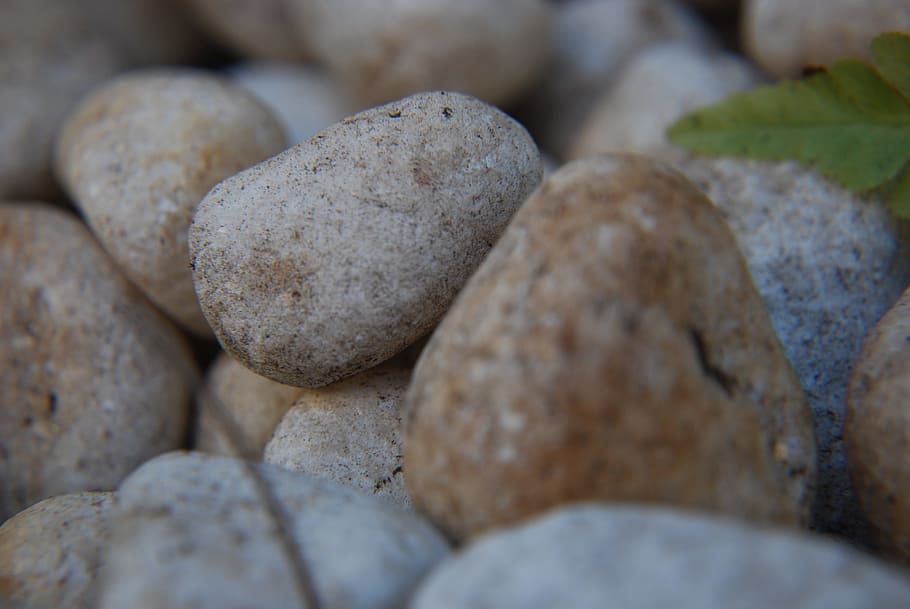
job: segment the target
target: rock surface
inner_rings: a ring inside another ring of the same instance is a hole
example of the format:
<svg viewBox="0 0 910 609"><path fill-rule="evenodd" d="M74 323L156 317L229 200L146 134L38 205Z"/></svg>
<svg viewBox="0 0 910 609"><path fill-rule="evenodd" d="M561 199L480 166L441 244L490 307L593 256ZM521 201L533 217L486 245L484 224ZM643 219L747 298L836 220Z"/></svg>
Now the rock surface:
<svg viewBox="0 0 910 609"><path fill-rule="evenodd" d="M203 311L224 348L256 372L285 384L320 387L380 363L431 330L505 227L513 212L539 182L542 170L538 150L524 128L502 112L474 98L456 93L432 92L367 110L332 126L303 143L220 183L200 203L189 235L195 286Z"/></svg>
<svg viewBox="0 0 910 609"><path fill-rule="evenodd" d="M794 525L806 520L812 495L816 455L810 411L728 229L712 204L683 176L647 159L619 156L576 161L558 170L520 209L504 235L459 296L423 352L407 396L405 476L415 506L457 540L566 502L587 499L668 503Z"/></svg>
<svg viewBox="0 0 910 609"><path fill-rule="evenodd" d="M401 416L404 394L410 379L410 369L384 364L320 389L303 390L297 401L281 420L264 450L263 461L288 469L330 479L384 499L400 507L409 508L411 504L405 485L402 467Z"/></svg>
<svg viewBox="0 0 910 609"><path fill-rule="evenodd" d="M70 492L113 489L132 469L152 456L179 446L186 426L191 393L197 375L194 362L181 336L122 276L79 221L70 214L35 203L0 206L0 385L3 389L0 420L0 520L46 497Z"/></svg>
<svg viewBox="0 0 910 609"><path fill-rule="evenodd" d="M868 336L862 352L852 372L843 433L850 474L863 512L871 523L880 548L910 563L910 462L905 455L910 442L910 408L906 397L910 392L910 355L907 345L910 340L910 291L905 291L897 303L878 323Z"/></svg>
<svg viewBox="0 0 910 609"><path fill-rule="evenodd" d="M184 69L154 70L131 72L92 92L65 122L58 144L56 168L65 186L103 246L133 282L165 312L198 335L209 336L211 332L202 315L194 291L187 247L187 233L197 203L215 183L282 150L286 143L281 125L253 94L227 80L202 71Z"/></svg>
<svg viewBox="0 0 910 609"><path fill-rule="evenodd" d="M248 459L258 460L278 423L303 391L299 388L281 384L256 374L222 351L208 371L198 401L198 415L194 446L198 451L229 456L241 456Z"/></svg>
<svg viewBox="0 0 910 609"><path fill-rule="evenodd" d="M100 607L106 609L142 607L216 609L309 607L301 598L287 543L281 541L282 532L266 509L261 487L253 483L248 468L255 466L286 518L293 540L290 544L305 563L321 607L343 607L351 609L389 609L402 607L425 574L449 552L443 538L416 514L405 512L336 484L265 465L254 466L232 459L188 453L167 455L145 464L124 482L120 489L120 506L113 518L114 535Z"/></svg>
<svg viewBox="0 0 910 609"><path fill-rule="evenodd" d="M542 609L556 606L583 609L663 609L670 606L685 609L766 609L773 606L794 609L855 609L904 607L910 595L910 580L905 573L896 571L858 552L819 537L772 530L762 530L721 519L712 519L685 513L639 507L611 507L593 504L567 507L520 526L487 535L435 569L416 593L410 609Z"/></svg>
<svg viewBox="0 0 910 609"><path fill-rule="evenodd" d="M98 575L103 566L109 534L109 516L116 499L113 492L89 492L56 496L40 502L19 513L0 525L0 595L37 607L77 609L94 609L96 605L96 587Z"/></svg>

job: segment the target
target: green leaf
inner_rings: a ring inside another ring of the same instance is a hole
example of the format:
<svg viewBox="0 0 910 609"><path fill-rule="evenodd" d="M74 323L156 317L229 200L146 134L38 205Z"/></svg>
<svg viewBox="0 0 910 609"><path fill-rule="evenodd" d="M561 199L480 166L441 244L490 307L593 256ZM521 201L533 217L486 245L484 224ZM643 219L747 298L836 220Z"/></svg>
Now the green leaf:
<svg viewBox="0 0 910 609"><path fill-rule="evenodd" d="M888 194L889 205L893 213L899 218L910 219L910 168L905 168L895 181Z"/></svg>
<svg viewBox="0 0 910 609"><path fill-rule="evenodd" d="M899 32L889 32L876 37L873 41L871 47L871 53L875 67L888 83L903 95L906 99L910 99L910 35Z"/></svg>
<svg viewBox="0 0 910 609"><path fill-rule="evenodd" d="M842 60L802 81L787 81L734 95L723 102L703 108L680 119L668 131L669 138L676 143L706 154L740 156L768 160L792 159L815 164L822 173L852 190L863 191L882 186L894 180L910 160L910 101L901 92L910 89L910 72L908 66L910 38L900 34L888 34L876 41L876 64L882 70L857 60Z"/></svg>

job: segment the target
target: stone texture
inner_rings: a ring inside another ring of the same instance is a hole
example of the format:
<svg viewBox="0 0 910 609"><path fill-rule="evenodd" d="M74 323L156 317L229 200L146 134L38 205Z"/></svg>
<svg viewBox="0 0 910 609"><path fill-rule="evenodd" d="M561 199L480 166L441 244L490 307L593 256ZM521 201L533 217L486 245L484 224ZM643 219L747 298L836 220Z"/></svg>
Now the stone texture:
<svg viewBox="0 0 910 609"><path fill-rule="evenodd" d="M819 530L837 532L861 541L866 534L847 472L842 435L848 377L867 333L910 283L910 248L905 227L893 217L880 197L860 197L831 183L816 173L792 162L774 163L734 159L677 158L678 166L710 196L730 225L782 343L801 380L815 416L819 450L819 484L812 525Z"/></svg>
<svg viewBox="0 0 910 609"><path fill-rule="evenodd" d="M640 53L626 64L607 94L597 101L571 147L570 158L576 158L614 152L632 152L673 159L680 152L666 137L666 128L686 113L702 106L720 101L735 92L759 84L758 75L750 65L735 55L700 48L681 42L658 44Z"/></svg>
<svg viewBox="0 0 910 609"><path fill-rule="evenodd" d="M196 379L195 364L181 336L119 273L82 224L70 214L35 203L0 206L0 386L3 390L0 412L0 502L0 520L46 497L75 491L112 489L135 467L152 456L179 446L185 429L192 388Z"/></svg>
<svg viewBox="0 0 910 609"><path fill-rule="evenodd" d="M883 32L910 29L910 3L906 0L868 0L861 2L853 0L743 0L742 36L748 55L771 75L780 78L799 76L805 66L826 66L839 59L849 57L868 58L869 45L876 35Z"/></svg>
<svg viewBox="0 0 910 609"><path fill-rule="evenodd" d="M186 69L154 70L131 72L93 91L68 118L59 137L56 166L64 185L104 247L129 278L162 310L193 332L206 337L211 333L200 311L194 290L187 248L187 232L197 203L215 183L285 148L284 132L277 120L253 95L235 84L206 72Z"/></svg>
<svg viewBox="0 0 910 609"><path fill-rule="evenodd" d="M249 471L253 466L274 497L274 504L284 513L292 539L290 545L306 565L321 608L379 609L403 607L421 578L449 552L443 538L417 515L394 508L352 489L271 466L245 464L240 461L191 453L167 455L143 465L120 488L120 506L114 517L114 533L100 608L105 609L144 607L159 609L184 607L230 609L253 607L263 609L310 606L300 598L282 534L267 510L260 485L254 484Z"/></svg>
<svg viewBox="0 0 910 609"><path fill-rule="evenodd" d="M559 606L581 609L663 609L673 607L688 609L766 609L773 606L794 609L855 609L904 607L910 595L910 579L904 574L847 547L819 537L772 530L761 530L734 522L667 510L590 504L567 507L517 527L486 536L436 568L418 590L410 609L541 609Z"/></svg>
<svg viewBox="0 0 910 609"><path fill-rule="evenodd" d="M113 492L90 492L56 496L35 504L6 521L0 528L0 595L39 607L77 609L93 609L96 605L96 586L98 575L103 566L109 533L109 515L116 500Z"/></svg>
<svg viewBox="0 0 910 609"><path fill-rule="evenodd" d="M552 10L547 0L400 0L391 3L360 0L308 0L295 3L299 31L303 32L317 59L343 82L354 99L364 108L423 91L446 89L476 96L492 104L503 105L523 94L546 66L549 50Z"/></svg>
<svg viewBox="0 0 910 609"><path fill-rule="evenodd" d="M220 183L200 203L189 235L195 285L204 313L224 348L257 373L287 384L318 387L379 364L430 330L499 236L514 211L539 182L542 170L538 150L522 126L500 111L470 96L432 91L363 112L334 125L301 144Z"/></svg>
<svg viewBox="0 0 910 609"><path fill-rule="evenodd" d="M728 229L714 206L683 176L645 158L619 156L576 161L555 172L522 207L499 242L469 282L424 349L407 396L405 476L414 505L452 536L460 539L570 501L593 499L666 503L793 525L806 521L812 494L816 456L810 411Z"/></svg>
<svg viewBox="0 0 910 609"><path fill-rule="evenodd" d="M886 313L870 333L851 375L843 434L850 474L863 512L870 522L881 549L910 563L910 462L905 455L910 442L910 408L906 397L910 392L910 354L907 347L910 336L910 291L905 291L895 306Z"/></svg>
<svg viewBox="0 0 910 609"><path fill-rule="evenodd" d="M198 402L198 416L194 446L198 451L229 456L241 456L249 459L258 460L278 423L302 393L300 388L284 385L261 376L248 369L232 357L222 352L208 370Z"/></svg>
<svg viewBox="0 0 910 609"><path fill-rule="evenodd" d="M284 124L288 143L299 143L356 111L354 104L344 93L338 83L323 70L310 66L292 63L266 62L247 62L233 68L230 73L234 80L258 96Z"/></svg>
<svg viewBox="0 0 910 609"><path fill-rule="evenodd" d="M262 454L264 462L312 475L331 479L384 499L398 506L410 508L411 502L406 490L402 468L403 454L401 438L401 412L405 390L410 379L410 369L398 367L393 364L383 364L344 380L319 389L303 390L297 401L281 420Z"/></svg>
<svg viewBox="0 0 910 609"><path fill-rule="evenodd" d="M516 112L522 122L526 124L545 150L563 159L568 154L570 145L594 106L612 85L624 65L638 54L652 45L669 40L685 41L691 44L710 46L712 41L707 30L690 11L674 0L575 0L558 4L555 17L553 51L549 63L539 82L518 105ZM655 83L651 93L661 84Z"/></svg>

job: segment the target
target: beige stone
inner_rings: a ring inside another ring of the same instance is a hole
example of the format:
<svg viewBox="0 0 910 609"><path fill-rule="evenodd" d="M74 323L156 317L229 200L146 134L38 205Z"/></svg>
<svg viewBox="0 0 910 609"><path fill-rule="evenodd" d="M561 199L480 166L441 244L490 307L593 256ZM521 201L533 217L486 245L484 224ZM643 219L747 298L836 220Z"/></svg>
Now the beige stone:
<svg viewBox="0 0 910 609"><path fill-rule="evenodd" d="M411 504L405 485L402 468L401 415L404 395L410 376L410 369L384 364L320 389L302 390L300 397L281 420L264 450L263 461L296 471L333 480L386 500L401 507L409 508Z"/></svg>
<svg viewBox="0 0 910 609"><path fill-rule="evenodd" d="M0 594L36 607L78 609L93 609L96 605L96 588L109 538L109 517L116 500L113 492L89 492L56 496L42 501L15 515L0 526Z"/></svg>
<svg viewBox="0 0 910 609"><path fill-rule="evenodd" d="M70 214L35 203L0 206L0 384L3 388L0 425L0 520L48 496L87 490L111 490L136 466L155 455L181 445L186 427L191 394L197 375L193 359L182 337L121 275L81 222Z"/></svg>
<svg viewBox="0 0 910 609"><path fill-rule="evenodd" d="M200 22L212 35L247 58L269 60L287 60L296 61L309 58L311 54L305 35L300 32L295 20L291 19L293 4L308 4L309 0L185 0Z"/></svg>
<svg viewBox="0 0 910 609"><path fill-rule="evenodd" d="M405 476L414 505L454 538L463 538L567 502L590 499L666 503L788 525L805 524L812 495L816 458L811 413L725 222L709 200L680 174L645 158L617 156L575 161L555 172L521 208L500 241L468 283L423 352L406 399Z"/></svg>
<svg viewBox="0 0 910 609"><path fill-rule="evenodd" d="M910 335L910 291L905 291L893 308L885 314L868 336L864 348L851 374L843 434L850 473L862 510L870 522L882 550L910 564L910 461L907 457L907 448L910 444L910 408L907 397L910 392L910 351L907 346Z"/></svg>
<svg viewBox="0 0 910 609"><path fill-rule="evenodd" d="M910 2L906 0L803 0L796 2L789 0L743 0L742 36L746 50L755 62L773 76L780 78L798 77L805 66L821 67L843 58L866 58L873 38L882 32L910 29Z"/></svg>
<svg viewBox="0 0 910 609"><path fill-rule="evenodd" d="M227 80L199 70L176 69L136 71L118 78L93 91L66 121L58 143L56 166L62 181L103 246L126 274L160 308L196 335L211 335L197 303L187 247L187 232L197 203L215 183L285 148L283 127L254 95Z"/></svg>
<svg viewBox="0 0 910 609"><path fill-rule="evenodd" d="M430 330L499 236L514 211L539 182L542 170L539 152L524 128L499 110L467 95L433 91L374 108L335 124L306 141L215 186L199 205L189 234L195 285L203 311L225 350L258 373L286 384L319 387L383 362Z"/></svg>
<svg viewBox="0 0 910 609"><path fill-rule="evenodd" d="M550 48L551 8L547 0L401 0L391 3L368 0L308 0L295 3L299 29L311 45L316 58L344 83L355 100L364 107L387 102L408 95L436 89L444 89L471 94L495 105L502 105L517 98L529 87L546 66Z"/></svg>

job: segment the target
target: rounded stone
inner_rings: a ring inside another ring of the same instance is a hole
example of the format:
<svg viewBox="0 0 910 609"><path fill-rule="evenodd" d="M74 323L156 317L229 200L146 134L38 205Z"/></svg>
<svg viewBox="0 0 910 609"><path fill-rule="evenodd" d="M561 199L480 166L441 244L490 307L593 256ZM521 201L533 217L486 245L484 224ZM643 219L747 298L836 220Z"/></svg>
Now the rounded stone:
<svg viewBox="0 0 910 609"><path fill-rule="evenodd" d="M670 606L688 609L766 609L772 606L805 609L865 609L871 607L902 608L910 596L910 580L907 575L848 547L821 537L755 528L727 520L662 509L584 504L563 508L518 527L498 531L480 539L437 567L423 582L410 605L411 609L543 609L557 606L584 609L663 609Z"/></svg>
<svg viewBox="0 0 910 609"><path fill-rule="evenodd" d="M431 92L367 110L332 126L306 141L215 186L200 203L189 235L196 291L206 317L225 350L258 373L285 384L319 387L383 362L430 330L499 236L514 211L539 182L542 170L538 150L524 128L499 110L464 94Z"/></svg>
<svg viewBox="0 0 910 609"><path fill-rule="evenodd" d="M46 497L70 492L113 489L131 470L152 456L179 446L186 428L190 401L197 374L193 359L182 337L121 275L82 223L67 213L35 203L0 206L0 362L0 386L4 387L0 415L0 514L0 520Z"/></svg>
<svg viewBox="0 0 910 609"><path fill-rule="evenodd" d="M160 457L143 465L121 485L108 562L110 568L101 593L100 609L123 609L137 607L194 607L198 609L242 607L265 609L314 606L304 600L301 588L311 588L322 607L343 607L351 609L396 609L404 607L421 579L449 553L446 541L416 513L404 511L340 485L275 467L194 453L178 453ZM298 565L311 585L302 584ZM297 553L299 563L288 556L290 552ZM272 499L262 496L265 487Z"/></svg>
<svg viewBox="0 0 910 609"><path fill-rule="evenodd" d="M298 399L277 426L263 453L263 461L296 471L337 481L405 508L410 508L411 500L406 491L402 467L403 453L401 438L401 411L404 396L410 377L410 369L384 364L320 389L303 390Z"/></svg>
<svg viewBox="0 0 910 609"><path fill-rule="evenodd" d="M281 384L256 374L222 351L209 369L204 380L202 391L198 398L198 414L194 446L198 451L229 456L239 456L259 461L263 450L280 420L295 402L302 392L300 388Z"/></svg>
<svg viewBox="0 0 910 609"><path fill-rule="evenodd" d="M849 388L843 434L850 475L863 512L871 523L879 548L910 564L910 462L906 457L906 450L910 443L910 408L906 399L910 388L910 355L906 346L910 340L910 291L905 291L894 307L887 312L868 335L862 352L852 372Z"/></svg>
<svg viewBox="0 0 910 609"><path fill-rule="evenodd" d="M283 127L255 96L232 82L201 71L186 69L152 70L126 74L92 92L67 119L58 141L56 165L59 176L101 243L129 278L163 311L199 336L211 335L194 293L186 236L197 203L215 183L285 148Z"/></svg>
<svg viewBox="0 0 910 609"><path fill-rule="evenodd" d="M46 499L24 510L0 525L0 595L38 607L65 607L71 609L93 609L96 605L97 582L104 563L104 553L107 549L110 513L116 502L115 492L87 492L62 495Z"/></svg>
<svg viewBox="0 0 910 609"><path fill-rule="evenodd" d="M529 198L437 328L420 359L406 398L405 476L414 505L450 535L459 540L567 502L590 499L672 504L733 515L757 521L796 525L805 523L812 498L816 457L811 412L725 221L708 199L679 173L646 158L616 156L577 161L561 167Z"/></svg>

